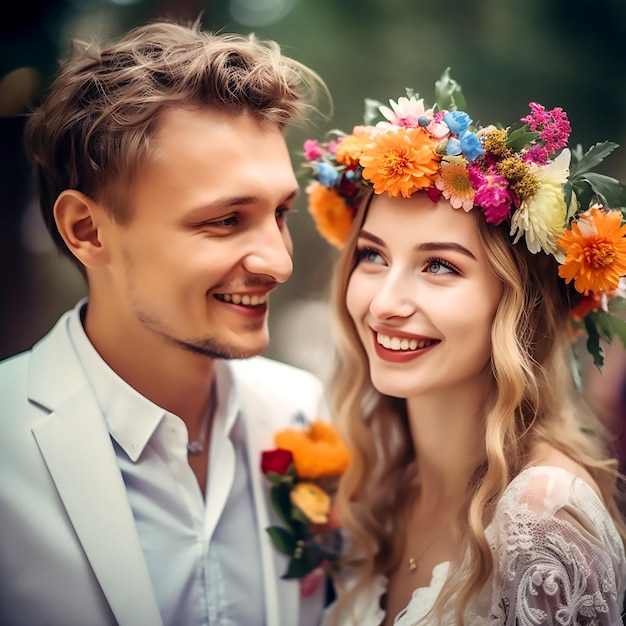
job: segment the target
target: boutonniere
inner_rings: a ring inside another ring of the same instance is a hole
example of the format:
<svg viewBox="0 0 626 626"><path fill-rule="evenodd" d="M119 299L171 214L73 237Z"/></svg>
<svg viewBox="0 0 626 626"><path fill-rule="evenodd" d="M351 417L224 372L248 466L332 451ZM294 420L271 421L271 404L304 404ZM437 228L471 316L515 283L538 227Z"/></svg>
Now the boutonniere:
<svg viewBox="0 0 626 626"><path fill-rule="evenodd" d="M288 567L281 578L286 579L300 578L303 596L313 592L317 585L305 584L306 579L312 577L339 557L341 549L340 525L334 510L332 502L341 475L346 469L350 461L350 453L334 428L327 422L316 420L311 423L305 422L301 428L290 428L277 432L274 437L276 448L262 453L261 468L270 484L270 498L273 509L283 526L274 525L266 529L277 549L289 557Z"/></svg>

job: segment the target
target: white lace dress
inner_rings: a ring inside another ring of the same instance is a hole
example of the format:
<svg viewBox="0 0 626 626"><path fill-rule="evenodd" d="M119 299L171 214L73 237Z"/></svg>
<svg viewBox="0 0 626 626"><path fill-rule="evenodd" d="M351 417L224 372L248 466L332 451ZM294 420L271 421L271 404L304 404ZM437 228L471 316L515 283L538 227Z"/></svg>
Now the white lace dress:
<svg viewBox="0 0 626 626"><path fill-rule="evenodd" d="M498 505L494 519L486 530L486 536L492 548L496 565L491 579L469 609L463 623L473 626L617 626L622 624L621 614L626 586L626 559L622 542L608 513L599 498L587 483L564 469L543 466L528 468L518 475L508 487ZM415 589L408 605L395 619L394 626L446 626L454 624L453 607L448 607L442 622L427 616L446 580L449 563L441 563L434 568L429 587ZM349 615L342 615L341 626L380 626L386 616L379 603L387 588L387 580L380 575L359 596Z"/></svg>

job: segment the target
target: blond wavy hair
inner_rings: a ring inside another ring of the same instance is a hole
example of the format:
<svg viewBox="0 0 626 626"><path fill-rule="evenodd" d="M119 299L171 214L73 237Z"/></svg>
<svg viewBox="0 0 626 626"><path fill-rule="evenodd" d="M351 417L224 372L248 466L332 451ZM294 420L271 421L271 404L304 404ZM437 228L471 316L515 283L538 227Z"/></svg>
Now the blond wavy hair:
<svg viewBox="0 0 626 626"><path fill-rule="evenodd" d="M456 622L461 626L464 610L490 577L495 565L484 532L507 485L528 464L533 444L545 441L585 467L597 483L610 513L624 541L626 532L617 504L617 461L609 457L606 433L597 419L587 411L573 383L570 358L572 341L565 321L569 307L567 291L557 275L553 257L530 254L524 245L512 246L506 226L496 227L487 223L474 211L488 262L503 283L503 293L491 329L492 352L491 367L494 382L485 409L483 459L469 481L468 496L460 514L461 546L456 562L466 567L454 567L432 611L439 615L452 599L456 608ZM415 454L410 434L405 400L382 395L371 384L367 357L346 307L346 291L355 263L356 240L359 228L355 227L340 257L333 284L333 306L337 352L329 391L334 418L354 454L352 464L341 480L337 498L338 510L351 544L342 564L356 571L356 586L346 591L339 576L337 580L338 596L336 616L349 611L358 592L377 574L389 576L398 565L403 546L399 540L406 532L406 503L416 484ZM361 226L368 208L365 202L355 219Z"/></svg>
<svg viewBox="0 0 626 626"><path fill-rule="evenodd" d="M211 108L236 115L246 113L265 124L274 125L282 130L293 121L316 109L314 103L321 92L328 96L327 88L315 72L299 62L284 56L276 42L259 40L253 35L218 34L202 31L199 21L189 25L160 21L136 28L114 44L103 45L75 40L70 53L46 93L39 107L32 112L26 125L25 138L27 149L34 164L40 204L45 223L59 251L74 260L56 227L52 209L58 196L64 189L75 189L100 202L120 224L127 223L131 217L126 207L125 195L133 175L151 152L152 142L163 109L175 107L194 107Z"/></svg>

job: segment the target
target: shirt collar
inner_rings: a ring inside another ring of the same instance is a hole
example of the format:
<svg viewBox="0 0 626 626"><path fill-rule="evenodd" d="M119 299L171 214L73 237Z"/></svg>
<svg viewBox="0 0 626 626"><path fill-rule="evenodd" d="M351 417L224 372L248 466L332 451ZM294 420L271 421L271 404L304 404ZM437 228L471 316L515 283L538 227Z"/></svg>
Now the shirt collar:
<svg viewBox="0 0 626 626"><path fill-rule="evenodd" d="M79 360L91 385L102 412L109 432L112 437L134 463L138 460L148 442L157 428L165 413L164 409L147 399L114 372L102 358L88 339L81 322L81 313L86 303L86 299L82 299L76 306L69 322L69 335Z"/></svg>
<svg viewBox="0 0 626 626"><path fill-rule="evenodd" d="M237 385L228 361L218 359L215 362L214 368L215 382L215 388L217 395L217 401L214 419L219 419L223 425L223 436L233 439L240 437L242 429L238 419L240 412L239 395L237 391Z"/></svg>

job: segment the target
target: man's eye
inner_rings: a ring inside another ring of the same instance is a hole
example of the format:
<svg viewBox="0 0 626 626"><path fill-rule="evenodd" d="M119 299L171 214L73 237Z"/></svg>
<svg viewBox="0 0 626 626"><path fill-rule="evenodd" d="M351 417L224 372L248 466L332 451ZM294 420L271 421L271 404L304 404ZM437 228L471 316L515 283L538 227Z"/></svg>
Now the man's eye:
<svg viewBox="0 0 626 626"><path fill-rule="evenodd" d="M210 227L229 227L237 225L238 221L237 216L230 216L219 220L202 223L201 226Z"/></svg>

